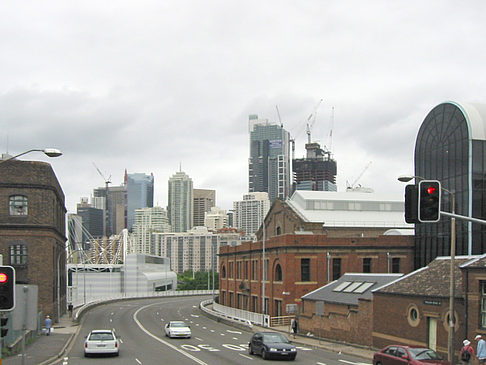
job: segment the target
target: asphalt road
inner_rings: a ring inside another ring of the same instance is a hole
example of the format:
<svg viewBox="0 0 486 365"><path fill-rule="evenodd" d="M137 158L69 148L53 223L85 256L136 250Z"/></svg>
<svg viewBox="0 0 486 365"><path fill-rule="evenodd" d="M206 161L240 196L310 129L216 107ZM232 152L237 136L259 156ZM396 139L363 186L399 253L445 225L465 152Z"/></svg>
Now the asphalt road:
<svg viewBox="0 0 486 365"><path fill-rule="evenodd" d="M64 365L91 364L119 364L152 365L157 364L186 365L263 364L270 363L259 356L248 354L248 342L252 333L213 320L203 315L199 309L199 304L205 297L190 297L164 298L117 302L96 307L85 314L81 329L66 356L60 363ZM96 357L84 358L83 349L84 337L93 329L108 329L114 329L121 339L120 352L119 357ZM363 360L318 349L298 347L297 359L291 363L300 364L331 365L364 365ZM172 339L165 337L163 327L168 320L185 320L191 327L193 336L189 339Z"/></svg>

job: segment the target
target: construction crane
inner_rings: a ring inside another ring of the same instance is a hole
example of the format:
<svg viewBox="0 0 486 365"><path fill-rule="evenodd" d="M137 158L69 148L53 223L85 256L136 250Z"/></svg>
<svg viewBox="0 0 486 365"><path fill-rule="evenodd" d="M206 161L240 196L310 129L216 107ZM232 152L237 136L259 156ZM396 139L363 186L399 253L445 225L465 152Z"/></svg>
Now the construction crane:
<svg viewBox="0 0 486 365"><path fill-rule="evenodd" d="M334 105L332 108L330 120L330 124L329 139L329 145L327 149L330 153L332 150L332 136L333 132L334 118Z"/></svg>
<svg viewBox="0 0 486 365"><path fill-rule="evenodd" d="M93 164L96 169L105 182L105 195L106 193L105 202L105 222L103 230L103 235L106 236L107 234L107 228L109 224L109 213L108 215L109 209L108 199L109 197L109 185L111 182L111 174L107 179L104 175L96 165L93 161Z"/></svg>
<svg viewBox="0 0 486 365"><path fill-rule="evenodd" d="M358 176L353 182L352 184L349 184L347 180L346 182L347 186L347 191L351 191L354 190L356 185L359 180L363 175L369 167L371 165L372 161L370 161L364 168Z"/></svg>
<svg viewBox="0 0 486 365"><path fill-rule="evenodd" d="M320 100L314 109L314 110L309 116L307 119L307 128L306 132L308 137L308 142L310 145L311 141L311 131L316 119L317 111L319 107L323 100L324 99L320 99Z"/></svg>

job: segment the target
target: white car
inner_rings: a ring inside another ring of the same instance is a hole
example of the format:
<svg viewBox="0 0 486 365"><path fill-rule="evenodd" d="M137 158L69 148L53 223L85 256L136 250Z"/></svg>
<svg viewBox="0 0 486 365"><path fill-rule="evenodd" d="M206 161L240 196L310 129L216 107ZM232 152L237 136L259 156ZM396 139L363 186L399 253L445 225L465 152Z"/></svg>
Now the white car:
<svg viewBox="0 0 486 365"><path fill-rule="evenodd" d="M115 334L112 330L92 330L88 335L84 343L84 356L87 357L93 354L112 354L118 357L119 353L119 341Z"/></svg>
<svg viewBox="0 0 486 365"><path fill-rule="evenodd" d="M174 337L179 337L190 338L192 334L191 335L191 330L190 328L185 322L181 321L170 321L170 322L166 324L164 329L165 331L165 335L171 338Z"/></svg>

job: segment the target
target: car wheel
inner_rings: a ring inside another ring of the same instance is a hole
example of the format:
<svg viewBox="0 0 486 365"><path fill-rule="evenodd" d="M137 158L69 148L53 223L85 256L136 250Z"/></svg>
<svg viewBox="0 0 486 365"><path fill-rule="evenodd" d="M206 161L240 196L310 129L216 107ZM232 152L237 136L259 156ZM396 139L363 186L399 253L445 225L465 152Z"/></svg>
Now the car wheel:
<svg viewBox="0 0 486 365"><path fill-rule="evenodd" d="M84 355L84 357L87 357L85 358L89 357L89 354L85 352Z"/></svg>
<svg viewBox="0 0 486 365"><path fill-rule="evenodd" d="M252 355L254 354L253 349L251 345L249 345L249 354Z"/></svg>
<svg viewBox="0 0 486 365"><path fill-rule="evenodd" d="M266 360L268 359L268 355L266 351L265 350L264 348L262 351L262 359Z"/></svg>

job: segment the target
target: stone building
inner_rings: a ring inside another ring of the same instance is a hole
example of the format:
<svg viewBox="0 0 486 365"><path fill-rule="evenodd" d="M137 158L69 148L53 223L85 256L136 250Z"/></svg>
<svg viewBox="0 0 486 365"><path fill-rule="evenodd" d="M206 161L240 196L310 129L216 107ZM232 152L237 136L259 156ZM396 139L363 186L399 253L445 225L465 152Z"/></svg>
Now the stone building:
<svg viewBox="0 0 486 365"><path fill-rule="evenodd" d="M13 266L16 271L16 284L38 285L38 310L50 315L57 321L66 310L66 288L65 221L66 208L64 194L53 170L50 164L42 162L32 161L9 160L0 164L0 252L3 256L3 264Z"/></svg>

